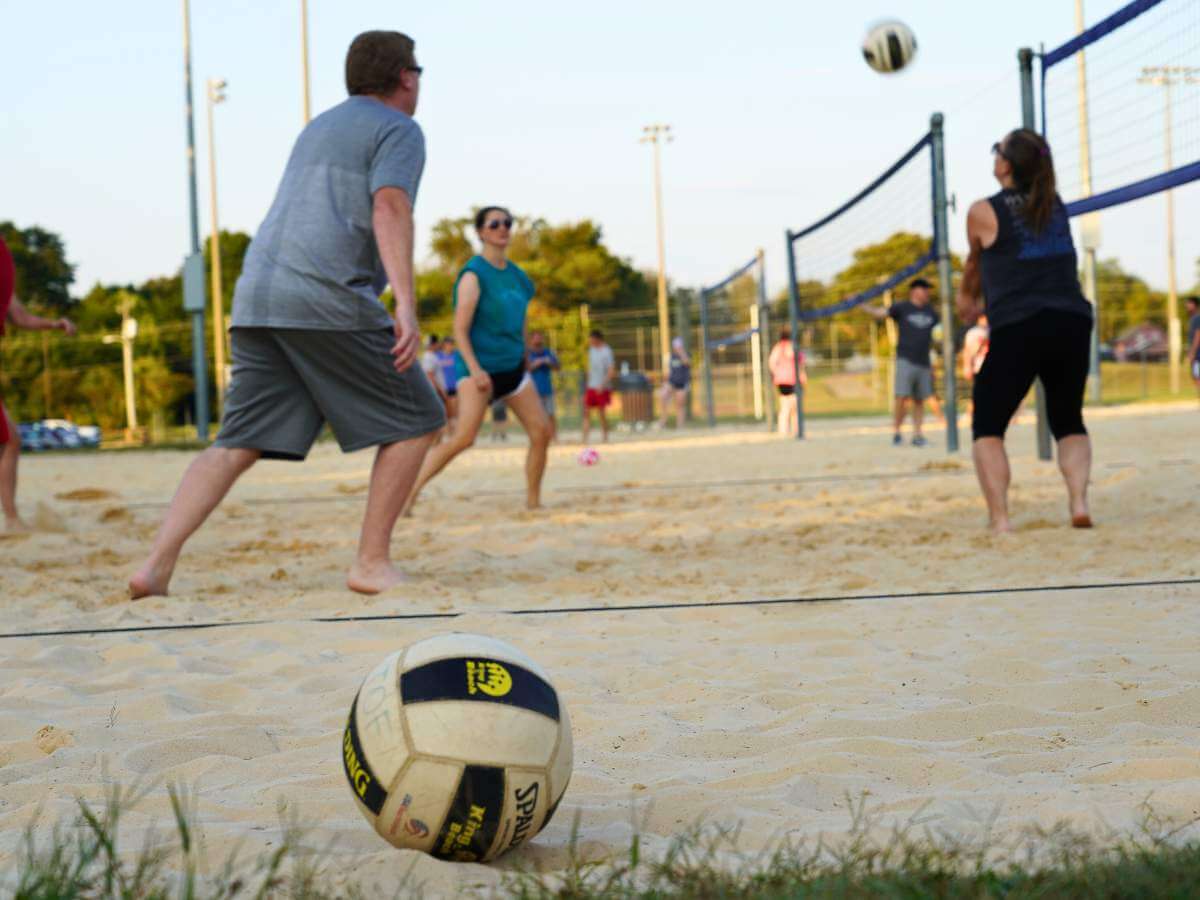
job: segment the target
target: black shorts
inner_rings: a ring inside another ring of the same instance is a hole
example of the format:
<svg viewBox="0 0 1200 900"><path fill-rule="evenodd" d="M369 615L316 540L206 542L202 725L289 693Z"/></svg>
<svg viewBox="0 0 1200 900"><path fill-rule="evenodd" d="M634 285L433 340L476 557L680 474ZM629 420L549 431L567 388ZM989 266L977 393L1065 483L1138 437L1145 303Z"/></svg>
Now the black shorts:
<svg viewBox="0 0 1200 900"><path fill-rule="evenodd" d="M777 385L776 387L780 396L784 397L793 396L795 393L795 385Z"/></svg>
<svg viewBox="0 0 1200 900"><path fill-rule="evenodd" d="M1003 437L1010 421L1036 379L1041 378L1046 393L1046 411L1050 429L1057 441L1068 436L1087 433L1082 417L1083 399L1089 369L1091 320L1083 315L1045 309L1031 318L991 331L987 356L973 383L973 435L976 440L983 437Z"/></svg>
<svg viewBox="0 0 1200 900"><path fill-rule="evenodd" d="M504 372L489 372L493 387L492 399L496 401L506 400L520 390L529 377L523 361L518 368Z"/></svg>

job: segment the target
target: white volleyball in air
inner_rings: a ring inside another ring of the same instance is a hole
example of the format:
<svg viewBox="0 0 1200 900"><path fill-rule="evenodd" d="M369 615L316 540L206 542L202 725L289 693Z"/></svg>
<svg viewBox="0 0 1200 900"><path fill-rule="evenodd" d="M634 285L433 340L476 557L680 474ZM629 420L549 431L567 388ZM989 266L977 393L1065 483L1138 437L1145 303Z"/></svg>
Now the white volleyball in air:
<svg viewBox="0 0 1200 900"><path fill-rule="evenodd" d="M357 806L379 835L396 847L423 851L443 860L485 862L522 845L545 827L558 807L572 773L573 747L569 716L546 672L525 654L505 642L480 635L453 633L422 640L387 657L366 677L352 704L342 743L343 768Z"/></svg>
<svg viewBox="0 0 1200 900"><path fill-rule="evenodd" d="M871 68L880 73L893 73L901 70L911 63L917 53L917 44L914 32L905 24L897 20L886 20L871 26L863 39L862 50L864 58Z"/></svg>

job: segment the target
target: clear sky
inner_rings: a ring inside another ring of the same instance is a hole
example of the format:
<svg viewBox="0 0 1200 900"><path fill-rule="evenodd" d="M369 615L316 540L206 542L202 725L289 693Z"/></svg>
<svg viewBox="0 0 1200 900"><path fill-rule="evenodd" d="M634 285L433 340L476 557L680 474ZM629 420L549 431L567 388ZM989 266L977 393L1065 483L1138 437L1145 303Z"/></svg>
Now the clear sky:
<svg viewBox="0 0 1200 900"><path fill-rule="evenodd" d="M933 111L947 114L949 189L960 198L951 233L959 251L966 201L991 192L989 146L1019 120L1015 51L1020 45L1056 45L1074 32L1074 0L1011 0L999 7L978 2L847 0L831 4L749 0L737 4L648 0L579 4L534 0L397 4L373 0L309 0L313 109L318 113L343 99L342 62L351 37L368 28L400 29L414 36L425 72L418 118L426 133L429 156L417 209L419 254L426 254L429 225L487 201L557 222L589 217L602 224L609 245L642 268L655 265L650 149L637 143L643 124L669 122L677 139L663 151L668 274L677 284L698 285L717 280L760 247L766 247L772 291L784 285L783 230L813 221L858 189L922 134ZM171 0L41 3L0 0L0 81L7 87L0 108L0 218L61 232L78 269L77 294L97 282L134 282L176 270L189 247L180 4ZM209 226L204 80L227 78L229 101L215 110L221 226L253 232L266 211L301 122L299 0L192 0L193 60L202 234ZM1166 285L1163 199L1159 196L1105 214L1103 257L1115 256L1157 286ZM859 41L867 23L892 14L907 20L918 36L921 52L911 71L890 78L876 75L860 60ZM1180 284L1192 285L1200 244L1200 185L1177 191ZM1086 0L1089 23L1120 7L1122 0ZM1151 131L1147 146L1161 148L1162 130Z"/></svg>

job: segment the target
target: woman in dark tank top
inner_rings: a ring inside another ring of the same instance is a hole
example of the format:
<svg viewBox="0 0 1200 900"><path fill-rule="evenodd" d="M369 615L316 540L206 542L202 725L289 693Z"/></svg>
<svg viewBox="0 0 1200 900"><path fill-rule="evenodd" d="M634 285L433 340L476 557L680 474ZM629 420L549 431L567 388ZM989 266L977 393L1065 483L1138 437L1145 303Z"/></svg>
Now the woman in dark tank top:
<svg viewBox="0 0 1200 900"><path fill-rule="evenodd" d="M1088 369L1093 310L1080 289L1076 255L1066 210L1058 194L1051 150L1042 137L1031 130L1013 131L993 147L993 171L1002 191L970 206L967 230L970 249L958 295L958 312L965 323L972 324L985 310L989 324L989 353L973 385L973 452L976 470L987 503L991 529L999 534L1013 530L1006 500L1011 473L1003 439L1010 421L1036 379L1040 378L1046 390L1048 422L1057 442L1059 465L1067 487L1070 519L1073 527L1092 527L1087 495L1092 456L1091 442L1081 416Z"/></svg>

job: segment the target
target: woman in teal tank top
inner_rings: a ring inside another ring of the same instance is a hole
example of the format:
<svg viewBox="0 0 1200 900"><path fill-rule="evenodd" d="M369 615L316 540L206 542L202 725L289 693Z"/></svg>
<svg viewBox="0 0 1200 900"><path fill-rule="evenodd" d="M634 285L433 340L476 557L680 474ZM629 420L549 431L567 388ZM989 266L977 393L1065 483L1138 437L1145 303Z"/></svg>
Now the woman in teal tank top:
<svg viewBox="0 0 1200 900"><path fill-rule="evenodd" d="M506 209L492 206L479 210L474 225L482 246L480 254L471 258L459 273L454 296L455 311L454 332L458 346L455 362L458 379L458 419L452 436L429 451L403 513L409 515L422 488L455 457L473 444L490 404L502 400L514 412L529 437L530 445L526 463L527 508L540 508L540 492L552 427L525 366L526 310L536 288L526 274L506 257L514 219Z"/></svg>

